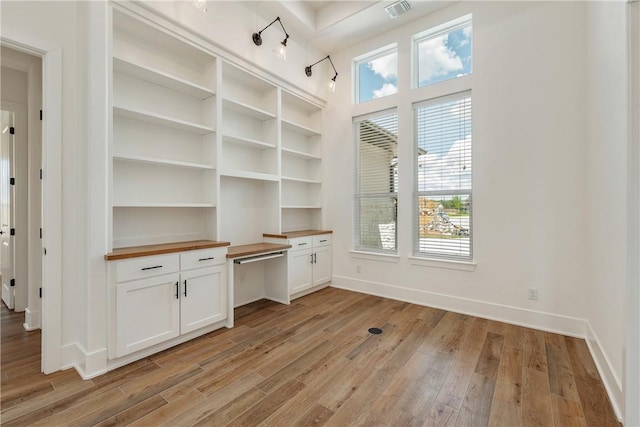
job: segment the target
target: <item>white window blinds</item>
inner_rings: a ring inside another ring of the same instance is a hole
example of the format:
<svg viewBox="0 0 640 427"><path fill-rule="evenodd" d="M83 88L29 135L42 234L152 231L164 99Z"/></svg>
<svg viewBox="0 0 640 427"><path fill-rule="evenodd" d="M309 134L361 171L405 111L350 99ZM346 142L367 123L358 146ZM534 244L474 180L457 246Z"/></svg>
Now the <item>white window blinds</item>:
<svg viewBox="0 0 640 427"><path fill-rule="evenodd" d="M415 220L414 224L415 254L419 256L465 261L470 261L472 257L472 106L470 91L414 104L416 130L415 139L417 150L416 167Z"/></svg>
<svg viewBox="0 0 640 427"><path fill-rule="evenodd" d="M398 126L397 113L392 110L354 119L356 142L356 157L357 161L354 206L355 215L354 222L354 240L356 249L377 252L396 253L397 185L397 136Z"/></svg>

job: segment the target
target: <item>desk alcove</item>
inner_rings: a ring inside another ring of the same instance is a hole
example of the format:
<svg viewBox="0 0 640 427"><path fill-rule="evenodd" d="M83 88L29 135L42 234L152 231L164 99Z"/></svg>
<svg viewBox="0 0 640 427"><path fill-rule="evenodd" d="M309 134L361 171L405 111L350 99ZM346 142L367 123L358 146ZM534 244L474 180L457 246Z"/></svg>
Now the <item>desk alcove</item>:
<svg viewBox="0 0 640 427"><path fill-rule="evenodd" d="M229 288L234 290L230 309L250 303L265 298L279 303L290 304L287 278L288 270L287 252L291 245L274 243L261 243L247 245L229 246L227 254L227 276L229 283Z"/></svg>

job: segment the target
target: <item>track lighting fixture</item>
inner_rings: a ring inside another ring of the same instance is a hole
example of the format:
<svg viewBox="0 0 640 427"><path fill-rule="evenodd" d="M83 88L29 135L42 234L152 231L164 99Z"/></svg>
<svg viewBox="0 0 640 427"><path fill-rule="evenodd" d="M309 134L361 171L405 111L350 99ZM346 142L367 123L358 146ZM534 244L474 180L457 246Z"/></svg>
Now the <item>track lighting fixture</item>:
<svg viewBox="0 0 640 427"><path fill-rule="evenodd" d="M279 17L275 17L277 18L260 31L252 34L252 39L255 45L260 46L262 45L262 40L261 33L277 21L281 26L285 34L285 38L280 44L274 51L275 55L284 60L286 60L286 51L287 43L289 36Z"/></svg>
<svg viewBox="0 0 640 427"><path fill-rule="evenodd" d="M336 79L338 75L338 73L329 55L327 55L327 56L316 62L306 67L305 68L305 73L309 78L312 74L312 67L325 60L328 59L333 69L335 74L330 80L328 85L329 89L333 92L335 91Z"/></svg>

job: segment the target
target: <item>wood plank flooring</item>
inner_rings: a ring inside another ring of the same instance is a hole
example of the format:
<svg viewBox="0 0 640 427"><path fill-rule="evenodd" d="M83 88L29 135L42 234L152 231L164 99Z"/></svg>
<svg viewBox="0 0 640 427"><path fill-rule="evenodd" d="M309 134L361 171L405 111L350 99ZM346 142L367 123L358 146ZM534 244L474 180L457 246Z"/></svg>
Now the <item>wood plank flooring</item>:
<svg viewBox="0 0 640 427"><path fill-rule="evenodd" d="M22 327L23 316L2 308L1 386L1 421L3 426L112 425L157 426L475 426L619 426L584 340L577 339L435 309L332 288L328 288L293 302L289 307L264 300L236 309L236 328L220 330L84 382L73 369L46 376L40 373L40 332L25 332ZM384 329L380 336L367 333L370 326Z"/></svg>

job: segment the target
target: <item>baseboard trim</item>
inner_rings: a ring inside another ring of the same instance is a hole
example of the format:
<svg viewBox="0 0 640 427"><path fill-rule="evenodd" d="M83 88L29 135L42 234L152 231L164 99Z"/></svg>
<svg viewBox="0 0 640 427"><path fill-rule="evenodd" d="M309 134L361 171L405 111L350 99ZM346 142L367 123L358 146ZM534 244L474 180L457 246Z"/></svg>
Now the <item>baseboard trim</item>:
<svg viewBox="0 0 640 427"><path fill-rule="evenodd" d="M611 401L614 411L619 422L623 423L624 394L621 381L616 374L611 368L610 360L605 353L595 332L592 328L589 322L587 322L587 334L585 338L587 344L599 374L601 378L607 393Z"/></svg>
<svg viewBox="0 0 640 427"><path fill-rule="evenodd" d="M87 352L79 343L73 343L62 346L62 370L73 368L76 370L83 380L88 380L94 378L107 372L107 349L103 348L92 352Z"/></svg>
<svg viewBox="0 0 640 427"><path fill-rule="evenodd" d="M488 319L570 336L584 338L587 326L587 320L568 316L560 315L477 300L418 290L387 284L354 279L342 276L333 275L332 287L334 287L427 306Z"/></svg>
<svg viewBox="0 0 640 427"><path fill-rule="evenodd" d="M34 330L41 329L41 311L32 311L27 308L25 310L25 322L23 326L25 330L30 331Z"/></svg>
<svg viewBox="0 0 640 427"><path fill-rule="evenodd" d="M483 301L424 291L382 283L360 280L347 277L334 275L331 286L338 288L387 298L422 305L507 323L554 333L585 339L587 345L601 377L607 393L612 403L614 411L619 421L623 421L622 412L624 396L620 380L619 380L587 319L578 318L526 309Z"/></svg>

